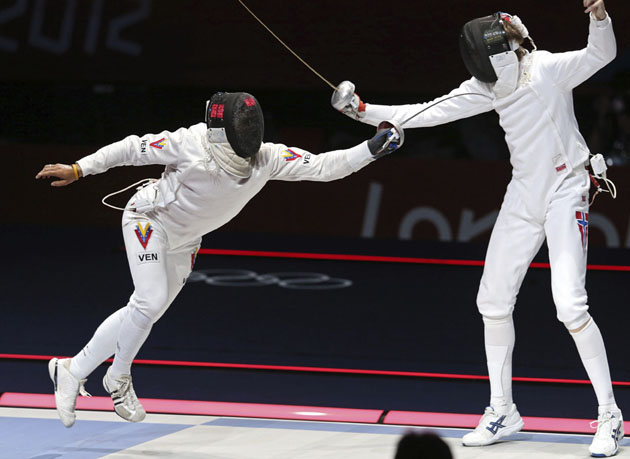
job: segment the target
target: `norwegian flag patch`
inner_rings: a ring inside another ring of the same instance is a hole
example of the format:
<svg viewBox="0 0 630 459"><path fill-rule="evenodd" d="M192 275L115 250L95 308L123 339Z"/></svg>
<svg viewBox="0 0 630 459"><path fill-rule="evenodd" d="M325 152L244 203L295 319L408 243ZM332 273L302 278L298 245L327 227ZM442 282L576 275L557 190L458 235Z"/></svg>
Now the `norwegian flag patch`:
<svg viewBox="0 0 630 459"><path fill-rule="evenodd" d="M586 212L576 211L576 218L581 237L581 241L583 249L586 250L588 242L588 213Z"/></svg>

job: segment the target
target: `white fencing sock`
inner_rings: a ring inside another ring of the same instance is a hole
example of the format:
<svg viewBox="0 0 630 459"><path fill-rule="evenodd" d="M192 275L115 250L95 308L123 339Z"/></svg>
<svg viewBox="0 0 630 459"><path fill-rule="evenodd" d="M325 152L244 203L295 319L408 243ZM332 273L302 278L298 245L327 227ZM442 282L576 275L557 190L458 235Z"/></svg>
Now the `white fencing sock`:
<svg viewBox="0 0 630 459"><path fill-rule="evenodd" d="M95 370L95 369L115 352L116 343L122 323L129 310L129 306L125 306L112 314L102 322L95 332L92 338L80 352L72 358L70 365L70 371L77 379L84 379Z"/></svg>
<svg viewBox="0 0 630 459"><path fill-rule="evenodd" d="M130 374L131 365L135 357L148 336L154 322L146 316L135 307L130 307L130 310L122 324L117 338L114 361L108 375L113 379L117 379L122 375L126 375Z"/></svg>
<svg viewBox="0 0 630 459"><path fill-rule="evenodd" d="M492 319L484 317L485 346L491 393L490 404L498 413L503 414L507 413L510 409L513 403L512 396L512 357L515 341L515 332L512 315L499 319Z"/></svg>
<svg viewBox="0 0 630 459"><path fill-rule="evenodd" d="M615 401L604 342L600 330L594 321L591 317L588 322L580 329L576 332L570 333L573 338L582 361L595 392L599 406L607 411L616 410L618 409Z"/></svg>

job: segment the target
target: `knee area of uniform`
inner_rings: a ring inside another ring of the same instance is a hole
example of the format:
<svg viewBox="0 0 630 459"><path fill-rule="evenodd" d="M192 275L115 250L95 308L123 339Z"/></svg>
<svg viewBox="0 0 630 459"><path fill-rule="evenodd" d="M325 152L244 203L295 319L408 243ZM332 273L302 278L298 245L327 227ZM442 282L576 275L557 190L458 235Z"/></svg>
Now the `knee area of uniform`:
<svg viewBox="0 0 630 459"><path fill-rule="evenodd" d="M570 330L578 327L588 321L590 317L588 304L584 301L578 301L576 302L555 302L556 305L557 319L564 324Z"/></svg>
<svg viewBox="0 0 630 459"><path fill-rule="evenodd" d="M168 291L164 288L157 288L150 291L134 291L130 299L130 304L142 311L149 316L151 315L151 309L158 313L164 309L168 301Z"/></svg>
<svg viewBox="0 0 630 459"><path fill-rule="evenodd" d="M501 316L497 317L498 316L482 316L483 321L486 326L500 325L512 323L513 322L513 318L512 314L508 314L510 315Z"/></svg>
<svg viewBox="0 0 630 459"><path fill-rule="evenodd" d="M477 307L480 314L485 318L489 318L498 319L512 315L514 308L514 302L503 299L495 298L496 299L485 298L481 298L481 294L477 296Z"/></svg>
<svg viewBox="0 0 630 459"><path fill-rule="evenodd" d="M138 328L143 330L150 329L155 321L151 318L147 316L141 311L135 308L133 308L129 313L129 317L134 326Z"/></svg>
<svg viewBox="0 0 630 459"><path fill-rule="evenodd" d="M118 315L118 319L121 324L124 321L132 307L130 301L126 306L122 307L119 311L121 312Z"/></svg>
<svg viewBox="0 0 630 459"><path fill-rule="evenodd" d="M592 318L588 312L582 314L577 318L572 320L563 322L568 331L572 333L577 333L585 328L588 324L592 322Z"/></svg>
<svg viewBox="0 0 630 459"><path fill-rule="evenodd" d="M153 303L149 303L132 299L129 304L129 310L128 314L130 315L131 319L135 325L141 328L147 328L157 321L160 316L164 306Z"/></svg>

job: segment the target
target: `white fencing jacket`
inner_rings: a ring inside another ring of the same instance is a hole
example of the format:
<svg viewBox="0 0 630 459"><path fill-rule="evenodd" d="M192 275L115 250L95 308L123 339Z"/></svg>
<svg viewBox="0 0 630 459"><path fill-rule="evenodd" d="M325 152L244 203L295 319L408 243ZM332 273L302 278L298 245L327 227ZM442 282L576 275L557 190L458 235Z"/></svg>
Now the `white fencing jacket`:
<svg viewBox="0 0 630 459"><path fill-rule="evenodd" d="M498 114L510 152L510 159L513 169L513 180L540 214L545 209L551 194L570 171L577 167L582 167L588 158L589 152L583 137L579 131L573 108L572 90L614 59L616 52L616 44L610 17L598 22L591 14L588 41L586 48L577 51L561 53L535 51L521 58L519 83L515 91L506 97L497 98L493 92L493 84L484 83L473 77L463 83L445 97L468 92L483 94L457 97L434 106L405 124L402 128L435 126L495 109ZM366 104L365 116L360 121L376 126L381 120L391 119L401 122L409 118L430 104L438 100L426 103L394 106Z"/></svg>
<svg viewBox="0 0 630 459"><path fill-rule="evenodd" d="M181 128L174 132L165 131L140 137L133 135L100 149L96 152L77 161L85 175L101 173L115 166L161 164L167 166L160 179L136 193L128 203L127 208L134 208L134 201L142 199L155 202L153 208L145 213L146 218L155 221L165 230L169 250L173 250L187 244L220 227L236 216L249 200L261 190L268 180L298 181L302 180L319 181L329 181L342 178L360 169L374 160L365 142L349 149L313 154L305 150L280 144L264 143L253 161L249 177L241 178L227 172L219 166L213 155L217 148L229 148L229 144L206 143L204 138L207 128L205 123L200 123L187 128Z"/></svg>

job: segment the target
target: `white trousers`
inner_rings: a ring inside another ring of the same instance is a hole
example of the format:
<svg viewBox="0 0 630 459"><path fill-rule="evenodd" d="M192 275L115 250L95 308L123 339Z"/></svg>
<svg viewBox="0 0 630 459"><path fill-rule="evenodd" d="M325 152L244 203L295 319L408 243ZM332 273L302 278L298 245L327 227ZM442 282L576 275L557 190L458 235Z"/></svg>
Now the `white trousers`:
<svg viewBox="0 0 630 459"><path fill-rule="evenodd" d="M549 252L553 299L556 306L558 319L570 329L577 328L588 320L587 294L585 288L588 235L588 196L590 180L586 169L577 169L570 174L553 194L546 209L535 211L527 201L527 193L520 189L518 181L510 183L491 236L486 256L485 265L477 298L477 305L483 317L491 319L502 319L512 314L519 289L529 266L546 238Z"/></svg>
<svg viewBox="0 0 630 459"><path fill-rule="evenodd" d="M153 323L161 317L181 290L193 268L196 255L201 243L201 238L173 251L167 249L167 236L157 222L132 212L124 212L122 227L128 262L134 285L134 291L129 301L129 305L139 311Z"/></svg>
<svg viewBox="0 0 630 459"><path fill-rule="evenodd" d="M132 212L124 212L122 226L128 262L134 285L134 291L126 306L111 314L97 329L91 340L71 361L71 372L80 379L86 378L96 367L114 354L114 362L111 369L111 376L115 378L123 374L129 374L132 362L150 332L152 326L166 311L181 290L193 268L196 256L201 243L201 238L176 250L168 250L166 234L157 222Z"/></svg>
<svg viewBox="0 0 630 459"><path fill-rule="evenodd" d="M543 209L537 209L527 202L527 196L515 181L510 184L490 239L484 270L476 302L484 320L485 347L491 390L490 405L503 414L509 410L512 404L512 354L515 342L515 336L512 315L517 295L527 270L546 237L551 269L552 291L558 319L570 330L585 368L593 385L600 407L607 410L616 409L604 343L599 329L588 313L587 297L585 283L588 237L588 195L590 180L586 170L579 169L572 172L551 196L549 204Z"/></svg>

